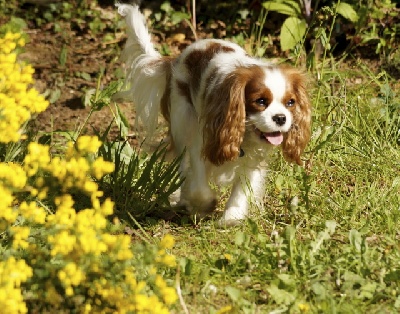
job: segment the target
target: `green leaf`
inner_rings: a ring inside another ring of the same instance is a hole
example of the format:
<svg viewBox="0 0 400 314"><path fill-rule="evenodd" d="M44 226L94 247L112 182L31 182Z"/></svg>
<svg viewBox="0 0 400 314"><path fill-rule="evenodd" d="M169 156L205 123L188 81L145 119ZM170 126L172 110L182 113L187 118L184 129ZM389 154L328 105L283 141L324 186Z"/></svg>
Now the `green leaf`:
<svg viewBox="0 0 400 314"><path fill-rule="evenodd" d="M171 15L171 21L173 24L174 25L178 24L184 20L190 18L189 14L188 14L184 12L180 12L176 11L178 12L173 12Z"/></svg>
<svg viewBox="0 0 400 314"><path fill-rule="evenodd" d="M271 286L267 288L267 290L273 300L279 305L289 305L294 302L296 298L295 295L282 289L280 289L276 286L275 285L271 285Z"/></svg>
<svg viewBox="0 0 400 314"><path fill-rule="evenodd" d="M400 295L399 295L396 300L394 306L396 309L400 308Z"/></svg>
<svg viewBox="0 0 400 314"><path fill-rule="evenodd" d="M247 222L248 224L252 235L256 235L259 234L259 229L256 223L256 222L251 219L248 219Z"/></svg>
<svg viewBox="0 0 400 314"><path fill-rule="evenodd" d="M358 17L357 13L350 4L344 2L340 2L339 4L338 2L336 9L338 14L342 15L345 18L353 22L357 22L357 20L359 19L359 15Z"/></svg>
<svg viewBox="0 0 400 314"><path fill-rule="evenodd" d="M235 244L238 246L240 246L245 242L246 238L247 238L245 233L240 231L238 231L235 235Z"/></svg>
<svg viewBox="0 0 400 314"><path fill-rule="evenodd" d="M349 236L350 244L352 245L357 252L359 252L361 251L362 239L361 235L357 230L353 229L351 231L350 229Z"/></svg>
<svg viewBox="0 0 400 314"><path fill-rule="evenodd" d="M160 7L161 10L167 13L171 12L173 9L170 3L170 2L167 1L163 3Z"/></svg>
<svg viewBox="0 0 400 314"><path fill-rule="evenodd" d="M291 16L301 16L301 10L298 2L297 1L289 0L276 0L274 1L268 1L264 3L263 4L264 8L269 11L272 11Z"/></svg>
<svg viewBox="0 0 400 314"><path fill-rule="evenodd" d="M93 89L88 89L85 93L83 97L83 101L84 107L88 107L91 106L91 101L94 96L96 93L96 89L92 88Z"/></svg>
<svg viewBox="0 0 400 314"><path fill-rule="evenodd" d="M372 299L377 289L377 283L373 282L368 282L361 287L359 296L357 297L360 299Z"/></svg>
<svg viewBox="0 0 400 314"><path fill-rule="evenodd" d="M4 34L11 31L11 32L18 33L22 31L23 29L27 28L27 24L23 19L12 16L9 22L5 24L0 26L0 34Z"/></svg>
<svg viewBox="0 0 400 314"><path fill-rule="evenodd" d="M65 45L63 45L63 46L60 53L59 61L61 66L65 66L66 62L67 62L68 50L67 46Z"/></svg>
<svg viewBox="0 0 400 314"><path fill-rule="evenodd" d="M317 31L317 33L315 37L320 39L320 41L322 45L325 49L330 50L331 48L331 47L328 36L327 37L326 30L324 28L320 27L316 29Z"/></svg>
<svg viewBox="0 0 400 314"><path fill-rule="evenodd" d="M325 222L326 230L330 233L328 234L333 234L335 231L337 225L336 221L332 220L328 220Z"/></svg>
<svg viewBox="0 0 400 314"><path fill-rule="evenodd" d="M311 257L318 253L320 249L321 249L324 242L330 239L331 235L335 232L336 226L337 225L335 221L329 220L325 222L325 228L323 231L319 232L316 239L310 243L311 248L310 255Z"/></svg>
<svg viewBox="0 0 400 314"><path fill-rule="evenodd" d="M121 136L124 138L129 135L128 134L129 128L129 124L128 120L117 104L116 107L117 111L115 117L116 123L118 126L120 130Z"/></svg>
<svg viewBox="0 0 400 314"><path fill-rule="evenodd" d="M179 260L179 262L180 266L183 271L183 273L187 276L189 276L192 272L193 267L193 263L191 259L184 257Z"/></svg>
<svg viewBox="0 0 400 314"><path fill-rule="evenodd" d="M91 81L91 77L89 73L85 72L80 72L80 76L85 80L87 81Z"/></svg>
<svg viewBox="0 0 400 314"><path fill-rule="evenodd" d="M241 291L239 289L229 286L225 288L226 293L227 293L232 300L232 301L236 302L240 299L241 295Z"/></svg>
<svg viewBox="0 0 400 314"><path fill-rule="evenodd" d="M59 99L61 96L61 90L57 88L58 89L56 89L52 91L51 92L48 101L52 104L59 100Z"/></svg>
<svg viewBox="0 0 400 314"><path fill-rule="evenodd" d="M277 276L284 285L289 288L295 288L296 286L296 280L291 275L287 274L278 274Z"/></svg>
<svg viewBox="0 0 400 314"><path fill-rule="evenodd" d="M326 297L327 293L326 289L320 282L316 282L312 284L311 288L314 293L321 299L324 299Z"/></svg>
<svg viewBox="0 0 400 314"><path fill-rule="evenodd" d="M282 26L280 37L281 49L284 51L292 49L296 46L296 44L300 42L304 36L306 32L307 26L305 21L300 19L296 17L288 17L284 22Z"/></svg>

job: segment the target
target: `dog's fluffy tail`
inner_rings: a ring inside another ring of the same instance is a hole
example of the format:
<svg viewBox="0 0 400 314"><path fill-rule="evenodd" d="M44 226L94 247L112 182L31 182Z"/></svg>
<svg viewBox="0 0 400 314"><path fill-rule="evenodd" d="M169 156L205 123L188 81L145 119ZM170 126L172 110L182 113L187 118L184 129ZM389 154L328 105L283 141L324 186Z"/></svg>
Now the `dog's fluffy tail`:
<svg viewBox="0 0 400 314"><path fill-rule="evenodd" d="M157 126L159 110L163 96L168 88L167 78L169 77L171 70L171 60L160 55L155 49L150 36L146 23L145 18L139 10L138 5L132 5L117 3L118 13L125 18L127 26L127 33L128 37L125 48L122 53L122 61L125 62L126 76L125 82L120 92L115 95L113 99L120 100L128 100L133 102L136 108L136 127L139 128L139 121L145 132L144 137L151 137Z"/></svg>

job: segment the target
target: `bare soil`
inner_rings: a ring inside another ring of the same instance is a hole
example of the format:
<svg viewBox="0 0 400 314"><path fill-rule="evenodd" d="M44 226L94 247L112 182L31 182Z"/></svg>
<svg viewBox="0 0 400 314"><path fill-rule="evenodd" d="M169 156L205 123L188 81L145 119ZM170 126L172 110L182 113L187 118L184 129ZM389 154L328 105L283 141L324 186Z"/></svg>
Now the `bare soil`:
<svg viewBox="0 0 400 314"><path fill-rule="evenodd" d="M62 33L52 32L49 25L41 29L28 29L30 40L26 47L26 52L22 54L21 58L28 61L35 69L35 86L41 93L45 93L53 102L46 111L38 115L35 122L36 127L41 131L48 132L60 130L65 131L75 131L86 120L91 107L85 107L83 100L86 92L97 87L97 81L100 76L100 87L104 86L117 79L115 74L120 66L117 61L117 53L120 42L105 43L100 36L94 37L89 34L77 34L70 30L66 30ZM113 119L110 109L104 108L94 113L89 121L88 125L98 130L104 130ZM122 104L121 107L128 119L132 119L132 111L129 104ZM60 60L61 53L65 53L65 62ZM88 129L84 131L91 134L92 130ZM86 77L81 77L80 73L85 73Z"/></svg>

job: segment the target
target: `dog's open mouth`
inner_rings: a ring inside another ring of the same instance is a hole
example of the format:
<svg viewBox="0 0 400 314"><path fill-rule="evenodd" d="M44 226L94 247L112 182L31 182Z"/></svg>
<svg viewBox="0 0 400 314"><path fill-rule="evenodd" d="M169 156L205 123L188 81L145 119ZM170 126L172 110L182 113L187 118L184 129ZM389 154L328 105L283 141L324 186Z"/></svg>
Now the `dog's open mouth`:
<svg viewBox="0 0 400 314"><path fill-rule="evenodd" d="M259 139L265 140L270 144L271 144L275 146L280 145L283 141L283 136L282 132L276 131L278 132L263 132L256 128L255 129L255 133L261 138Z"/></svg>

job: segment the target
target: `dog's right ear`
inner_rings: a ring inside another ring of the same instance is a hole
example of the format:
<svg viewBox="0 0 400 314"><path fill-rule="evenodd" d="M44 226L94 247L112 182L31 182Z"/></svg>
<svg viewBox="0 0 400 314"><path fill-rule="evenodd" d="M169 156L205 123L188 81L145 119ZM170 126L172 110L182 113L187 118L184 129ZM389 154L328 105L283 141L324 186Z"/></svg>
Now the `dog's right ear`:
<svg viewBox="0 0 400 314"><path fill-rule="evenodd" d="M219 85L213 86L213 89L206 98L205 108L203 108L202 116L203 134L203 148L202 152L203 156L215 165L220 165L225 162L235 160L240 154L240 147L242 143L245 130L245 120L246 116L245 109L245 88L248 80L246 75L241 75L240 69L228 75Z"/></svg>

